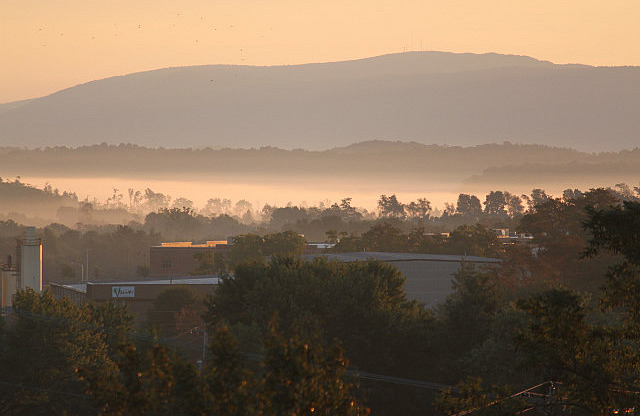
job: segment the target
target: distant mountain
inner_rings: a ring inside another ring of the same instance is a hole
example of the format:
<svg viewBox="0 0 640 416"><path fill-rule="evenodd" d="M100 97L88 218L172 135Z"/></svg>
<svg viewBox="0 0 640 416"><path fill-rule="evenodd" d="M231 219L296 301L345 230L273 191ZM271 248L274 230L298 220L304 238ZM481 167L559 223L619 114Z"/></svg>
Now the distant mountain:
<svg viewBox="0 0 640 416"><path fill-rule="evenodd" d="M256 178L280 176L285 177L302 176L343 178L354 177L369 178L372 182L383 178L395 177L413 181L424 181L424 177L459 180L478 174L489 168L508 168L516 164L538 164L561 165L573 163L586 163L603 157L569 149L537 145L493 144L469 147L429 145L412 142L369 141L322 151L288 150L271 147L256 149L163 149L121 144L117 146L104 144L71 148L63 147L31 149L0 147L0 176L17 176L57 177L66 176L91 177L158 177L175 178L179 171L180 178L240 177L249 176ZM609 155L606 162L622 160L619 153Z"/></svg>
<svg viewBox="0 0 640 416"><path fill-rule="evenodd" d="M470 146L483 143L508 141L570 147L584 151L615 151L640 146L640 67L592 67L580 65L558 65L521 56L490 54L481 55L434 52L412 52L344 62L264 67L218 65L163 69L94 81L58 92L47 97L0 105L0 141L1 145L31 147L65 145L78 146L103 142L114 144L126 142L153 147L250 147L275 146L283 148L326 149L366 140L397 140Z"/></svg>
<svg viewBox="0 0 640 416"><path fill-rule="evenodd" d="M571 149L539 145L521 145L508 142L466 147L454 146L426 145L414 142L368 141L321 151L289 150L272 147L256 149L176 149L148 148L130 144L112 145L102 144L75 148L59 147L28 149L12 147L0 147L0 177L15 176L54 178L59 177L106 177L196 180L221 179L228 181L268 182L277 178L289 182L305 178L314 181L358 180L370 183L396 182L422 184L430 183L505 184L521 184L532 185L558 182L565 178L584 179L583 183L597 183L601 181L629 181L634 184L640 176L640 148L630 151L591 154Z"/></svg>

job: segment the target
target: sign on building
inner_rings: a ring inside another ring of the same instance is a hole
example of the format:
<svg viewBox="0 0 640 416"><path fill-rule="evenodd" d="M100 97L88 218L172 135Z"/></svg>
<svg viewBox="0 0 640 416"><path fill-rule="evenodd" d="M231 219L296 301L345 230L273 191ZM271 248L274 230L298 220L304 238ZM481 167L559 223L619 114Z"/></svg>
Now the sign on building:
<svg viewBox="0 0 640 416"><path fill-rule="evenodd" d="M112 289L112 298L134 298L135 296L135 286L113 286Z"/></svg>

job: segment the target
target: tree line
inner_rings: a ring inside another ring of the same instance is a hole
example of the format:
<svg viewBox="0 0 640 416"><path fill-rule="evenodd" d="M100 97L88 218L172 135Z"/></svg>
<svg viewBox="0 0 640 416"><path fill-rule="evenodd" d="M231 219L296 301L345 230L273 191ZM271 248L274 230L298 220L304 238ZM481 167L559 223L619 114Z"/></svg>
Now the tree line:
<svg viewBox="0 0 640 416"><path fill-rule="evenodd" d="M365 414L369 407L373 414L455 414L468 411L481 415L546 414L605 415L640 406L640 329L640 255L637 237L640 233L640 202L619 200L605 190L592 190L575 198L550 198L522 217L519 226L534 235L535 251L513 247L498 266L481 269L464 264L454 277L451 295L439 306L429 309L407 298L403 278L393 266L375 261L345 263L323 259L303 260L294 256L273 253L283 247L266 237L258 243L272 257L255 256L233 265L233 274L225 275L217 291L202 303L202 319L209 329L209 361L200 371L174 348L167 347L160 338L132 330L126 312L116 306L76 305L27 291L18 295L15 315L0 331L0 354L11 378L2 382L2 410L35 413L44 409L60 413L115 414ZM176 317L171 323L178 332L182 314L195 300L171 291L154 308L158 311L167 310L166 304L180 298L185 300L171 305ZM348 373L377 374L376 381L348 377ZM411 384L407 380L430 382ZM20 388L21 395L10 394Z"/></svg>
<svg viewBox="0 0 640 416"><path fill-rule="evenodd" d="M203 207L195 207L193 201L183 197L175 198L148 188L141 190L130 188L126 190L113 189L113 193L105 201L81 200L73 193L61 192L47 184L42 190L16 180L12 181L0 179L0 219L13 219L20 222L43 226L53 221L72 228L98 227L107 224L133 224L155 230L170 239L188 236L194 239L211 238L206 235L235 234L261 229L270 232L295 230L315 241L323 241L326 230L332 230L363 233L371 223L381 219L395 219L426 224L430 227L450 230L460 225L480 222L491 228L493 223L516 224L518 218L541 202L552 197L541 189L533 189L530 194L517 195L507 191L491 190L483 199L475 195L460 193L456 201L439 208L433 207L427 196L408 202L400 201L396 195L381 195L374 210L353 206L351 197L346 197L335 203L322 202L315 206L301 206L292 204L282 207L267 204L257 208L247 200L232 201L222 197L211 197ZM640 188L621 183L607 190L622 199L639 200ZM561 198L571 198L582 193L579 189L566 189ZM200 224L199 229L193 227L194 222Z"/></svg>
<svg viewBox="0 0 640 416"><path fill-rule="evenodd" d="M84 270L84 275L97 279L124 279L148 274L148 248L164 241L186 241L225 240L231 236L263 239L267 235L290 233L303 236L308 241L323 241L337 244L335 251L389 251L490 256L520 256L520 261L528 261L528 267L538 274L551 275L558 262L563 260L561 247L551 248L540 253L542 257L525 258L529 254L514 249L505 251L492 234L492 228L508 228L536 236L536 243L563 245L572 252L580 249L585 239L581 224L585 205L625 200L635 201L637 192L621 185L616 189L594 189L584 192L577 190L566 190L561 198L554 197L539 189L533 190L521 209L509 209L505 196L514 197L506 192L491 192L483 203L474 195L460 194L456 205L438 216L423 210L422 218L406 214L405 206L427 206L428 201L414 201L405 205L394 196L382 195L379 202L384 206L391 204L395 209L381 210L379 216L371 217L351 205L351 199L347 198L324 209L292 207L269 208L269 223L244 224L238 218L224 214L208 217L188 208L164 209L147 214L143 222L130 221L125 225L90 225L80 224L70 227L57 223L49 224L37 230L45 245L44 274L46 281L79 280L89 256L89 270ZM25 227L12 220L0 220L0 252L4 256L15 253L16 238L24 233ZM564 223L559 219L545 220L536 212L543 210L551 217L567 210L566 230L561 227ZM441 233L449 233L449 238L443 238ZM545 261L537 260L546 256Z"/></svg>

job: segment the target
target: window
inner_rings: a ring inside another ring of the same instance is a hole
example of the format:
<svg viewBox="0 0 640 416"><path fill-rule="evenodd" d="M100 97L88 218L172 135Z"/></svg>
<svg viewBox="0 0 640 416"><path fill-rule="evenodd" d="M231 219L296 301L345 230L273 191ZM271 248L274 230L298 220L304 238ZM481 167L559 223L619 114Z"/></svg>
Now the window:
<svg viewBox="0 0 640 416"><path fill-rule="evenodd" d="M171 267L171 260L162 260L162 268L165 269L170 269Z"/></svg>

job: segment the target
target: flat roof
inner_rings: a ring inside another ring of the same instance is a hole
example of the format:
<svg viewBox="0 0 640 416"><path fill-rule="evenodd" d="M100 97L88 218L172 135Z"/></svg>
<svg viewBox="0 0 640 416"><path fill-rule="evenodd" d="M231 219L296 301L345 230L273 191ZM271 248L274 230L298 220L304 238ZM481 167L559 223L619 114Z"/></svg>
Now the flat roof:
<svg viewBox="0 0 640 416"><path fill-rule="evenodd" d="M376 260L388 262L423 261L448 262L459 262L464 261L472 263L498 263L502 260L495 258L473 256L438 254L403 253L383 252L348 252L344 253L330 253L312 254L301 256L306 259L314 258L320 256L326 257L330 260L336 260L349 262L354 261Z"/></svg>
<svg viewBox="0 0 640 416"><path fill-rule="evenodd" d="M57 285L86 293L87 285L117 285L121 286L128 285L194 285L198 284L203 285L214 285L220 283L220 278L216 275L202 275L200 276L185 276L159 279L149 280L103 281L91 282L92 281L87 282L68 284L53 282Z"/></svg>
<svg viewBox="0 0 640 416"><path fill-rule="evenodd" d="M226 245L229 243L225 240L208 240L204 243L194 243L189 241L183 242L162 242L160 246L151 246L157 249L157 247L164 248L210 248L214 247L218 245Z"/></svg>

